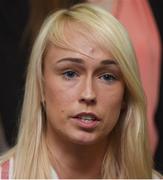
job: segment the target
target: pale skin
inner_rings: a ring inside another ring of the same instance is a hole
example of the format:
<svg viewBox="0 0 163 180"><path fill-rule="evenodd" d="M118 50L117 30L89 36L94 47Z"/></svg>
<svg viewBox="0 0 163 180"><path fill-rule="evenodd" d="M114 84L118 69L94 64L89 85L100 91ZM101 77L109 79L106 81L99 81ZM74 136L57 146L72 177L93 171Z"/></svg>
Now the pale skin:
<svg viewBox="0 0 163 180"><path fill-rule="evenodd" d="M109 134L115 126L118 121L123 106L124 84L120 69L116 61L108 51L102 49L97 45L74 30L74 33L67 32L68 36L71 40L71 45L77 49L77 51L73 51L68 48L64 49L55 46L51 44L48 48L48 50L44 60L44 96L46 104L47 124L47 142L49 151L49 155L53 167L60 178L101 178L101 167L106 150L109 143ZM82 120L83 116L78 117L76 116L82 113L89 115L97 117L93 120L89 121Z"/></svg>

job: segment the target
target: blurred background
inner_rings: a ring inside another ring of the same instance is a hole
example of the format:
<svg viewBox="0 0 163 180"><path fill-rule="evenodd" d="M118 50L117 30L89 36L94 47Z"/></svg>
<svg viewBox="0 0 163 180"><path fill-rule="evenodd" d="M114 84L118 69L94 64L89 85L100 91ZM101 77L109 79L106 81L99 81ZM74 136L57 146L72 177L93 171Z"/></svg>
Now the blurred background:
<svg viewBox="0 0 163 180"><path fill-rule="evenodd" d="M1 85L0 92L0 153L2 154L8 149L15 145L19 126L19 119L24 91L24 86L27 66L29 57L33 42L45 17L52 12L62 8L66 8L78 3L85 2L93 3L105 8L106 10L110 12L125 26L128 31L134 46L138 62L142 82L147 98L147 103L148 129L152 154L153 154L155 168L160 172L163 173L163 111L163 84L163 50L162 46L163 38L163 0L82 0L17 0L13 1L9 0L1 0L0 5L0 81Z"/></svg>

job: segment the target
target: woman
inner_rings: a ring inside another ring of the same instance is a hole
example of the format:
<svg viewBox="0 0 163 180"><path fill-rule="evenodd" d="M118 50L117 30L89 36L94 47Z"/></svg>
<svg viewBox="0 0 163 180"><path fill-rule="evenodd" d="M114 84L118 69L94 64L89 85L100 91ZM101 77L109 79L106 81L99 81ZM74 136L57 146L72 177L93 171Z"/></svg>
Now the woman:
<svg viewBox="0 0 163 180"><path fill-rule="evenodd" d="M1 159L1 176L6 178L10 177L15 178L88 178L151 178L156 175L152 171L152 162L148 142L146 127L146 111L143 92L140 82L134 53L126 32L122 26L114 17L98 7L88 4L79 4L67 10L60 10L50 16L44 23L41 29L34 45L29 64L26 82L24 101L22 110L20 131L18 138L17 145Z"/></svg>

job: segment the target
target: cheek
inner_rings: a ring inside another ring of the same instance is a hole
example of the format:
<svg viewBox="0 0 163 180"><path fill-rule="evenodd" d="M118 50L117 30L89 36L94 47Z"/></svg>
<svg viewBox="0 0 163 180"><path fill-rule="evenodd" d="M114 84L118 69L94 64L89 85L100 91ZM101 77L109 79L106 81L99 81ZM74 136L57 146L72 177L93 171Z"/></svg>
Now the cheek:
<svg viewBox="0 0 163 180"><path fill-rule="evenodd" d="M52 107L50 108L54 108L54 110L56 109L58 110L62 105L62 108L64 104L67 104L66 94L61 92L60 89L48 87L46 87L45 96L46 105Z"/></svg>
<svg viewBox="0 0 163 180"><path fill-rule="evenodd" d="M67 108L71 103L72 102L74 101L76 93L75 95L75 93L73 88L69 88L65 87L60 83L47 83L45 87L45 97L46 105L49 106L54 109L54 112L56 108L57 112L63 112L66 106Z"/></svg>
<svg viewBox="0 0 163 180"><path fill-rule="evenodd" d="M58 124L58 119L63 119L63 118L65 114L65 108L63 107L66 107L68 103L68 99L66 94L62 92L62 91L59 87L54 84L49 86L50 85L46 84L45 89L45 96L46 108L46 112L47 118L49 122L53 126L54 124Z"/></svg>
<svg viewBox="0 0 163 180"><path fill-rule="evenodd" d="M118 120L121 112L123 101L124 93L124 89L122 88L118 89L120 90L108 91L108 93L102 93L101 96L101 104L102 102L101 107L102 107L101 111L103 111L105 116L104 119L105 117L105 122L110 125L113 125L114 126Z"/></svg>
<svg viewBox="0 0 163 180"><path fill-rule="evenodd" d="M123 103L124 94L124 90L123 86L121 87L122 86L112 89L106 89L106 91L102 93L100 93L100 100L102 104L102 106L110 109L116 109L114 110L121 108L121 104Z"/></svg>

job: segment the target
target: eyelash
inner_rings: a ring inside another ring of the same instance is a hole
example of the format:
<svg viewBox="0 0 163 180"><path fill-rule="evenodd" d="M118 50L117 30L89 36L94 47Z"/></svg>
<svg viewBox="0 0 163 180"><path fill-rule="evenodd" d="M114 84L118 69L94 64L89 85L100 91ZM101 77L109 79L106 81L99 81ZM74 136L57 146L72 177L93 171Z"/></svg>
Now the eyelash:
<svg viewBox="0 0 163 180"><path fill-rule="evenodd" d="M68 70L63 73L63 77L67 80L70 80L74 78L80 76L74 71L72 70ZM71 76L71 77L70 78L70 76ZM73 76L73 77L72 78L72 76Z"/></svg>
<svg viewBox="0 0 163 180"><path fill-rule="evenodd" d="M118 80L116 79L118 78L114 75L109 73L107 73L100 75L100 77L98 78L102 79L102 80L107 82L108 83Z"/></svg>
<svg viewBox="0 0 163 180"><path fill-rule="evenodd" d="M107 82L108 83L112 82L118 79L117 78L116 76L109 73L106 73L101 75L100 74L99 79L103 79L102 80ZM76 72L72 70L68 70L66 71L62 74L65 79L67 80L71 80L77 77L79 77L79 74Z"/></svg>

